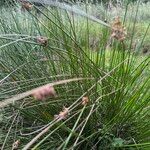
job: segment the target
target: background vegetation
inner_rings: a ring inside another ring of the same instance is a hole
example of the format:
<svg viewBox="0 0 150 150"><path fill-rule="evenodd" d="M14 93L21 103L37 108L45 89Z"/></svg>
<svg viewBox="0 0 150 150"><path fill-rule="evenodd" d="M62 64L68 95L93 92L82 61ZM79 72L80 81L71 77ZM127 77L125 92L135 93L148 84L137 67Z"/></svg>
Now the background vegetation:
<svg viewBox="0 0 150 150"><path fill-rule="evenodd" d="M126 0L67 0L63 2L70 2L68 3L72 2L75 3L79 2L82 3L80 2L93 3L95 4L100 3L107 4L111 2L111 3L115 4L119 3L120 4L126 2L136 2L139 0L130 0L124 1ZM5 5L3 4L7 5L8 3L13 5L15 3L19 1L20 0L1 0L0 3L1 5ZM147 0L140 0L141 2L146 3L149 1ZM34 0L30 0L28 1L34 2ZM61 2L62 2L62 0L58 1ZM38 1L40 2L41 0ZM35 0L37 1L39 0Z"/></svg>

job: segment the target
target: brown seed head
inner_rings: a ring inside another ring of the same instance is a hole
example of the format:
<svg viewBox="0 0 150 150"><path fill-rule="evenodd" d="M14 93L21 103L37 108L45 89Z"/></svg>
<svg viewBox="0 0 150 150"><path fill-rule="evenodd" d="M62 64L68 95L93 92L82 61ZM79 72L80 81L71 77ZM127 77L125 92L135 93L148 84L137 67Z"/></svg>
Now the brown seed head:
<svg viewBox="0 0 150 150"><path fill-rule="evenodd" d="M14 142L12 146L12 150L14 150L18 149L19 143L20 145L20 140L18 140Z"/></svg>
<svg viewBox="0 0 150 150"><path fill-rule="evenodd" d="M62 112L61 110L59 114L54 116L56 120L57 119L62 120L67 118L69 111L69 109L65 107L64 107Z"/></svg>
<svg viewBox="0 0 150 150"><path fill-rule="evenodd" d="M82 100L82 105L84 105L88 104L89 100L89 98L87 97L83 97Z"/></svg>
<svg viewBox="0 0 150 150"><path fill-rule="evenodd" d="M38 43L44 46L47 46L48 42L48 38L46 37L37 37L37 43Z"/></svg>
<svg viewBox="0 0 150 150"><path fill-rule="evenodd" d="M22 10L25 10L30 11L32 9L33 5L28 2L22 1L21 0Z"/></svg>
<svg viewBox="0 0 150 150"><path fill-rule="evenodd" d="M124 41L126 37L127 34L126 29L122 24L120 20L120 17L117 16L114 20L113 24L112 25L112 29L111 27L112 30L111 37L115 38L120 41Z"/></svg>
<svg viewBox="0 0 150 150"><path fill-rule="evenodd" d="M32 95L35 99L42 100L43 100L50 96L52 97L56 97L56 93L54 87L52 86L47 85L36 89L32 94Z"/></svg>

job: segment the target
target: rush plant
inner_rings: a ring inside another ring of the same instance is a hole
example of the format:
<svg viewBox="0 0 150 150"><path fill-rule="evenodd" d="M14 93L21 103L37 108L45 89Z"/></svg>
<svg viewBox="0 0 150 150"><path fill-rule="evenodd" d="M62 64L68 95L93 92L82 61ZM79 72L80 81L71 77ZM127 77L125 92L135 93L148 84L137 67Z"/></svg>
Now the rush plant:
<svg viewBox="0 0 150 150"><path fill-rule="evenodd" d="M1 136L0 143L2 150L16 149L16 148L25 150L29 149L38 150L61 149L62 150L71 149L84 150L127 149L149 149L150 125L149 119L150 79L149 73L150 57L146 56L139 60L139 56L132 50L132 45L134 38L139 5L137 3L134 20L128 24L126 21L126 15L128 11L128 4L125 11L124 18L120 18L119 22L107 23L83 12L83 10L78 11L76 8L65 4L59 3L58 7L52 6L40 8L33 5L30 10L27 9L21 10L21 3L15 11L13 8L1 9L0 18L0 107L1 111L0 122L1 127L0 132ZM143 34L140 44L142 44L149 31L149 24ZM94 41L91 46L91 37L96 39L97 42Z"/></svg>

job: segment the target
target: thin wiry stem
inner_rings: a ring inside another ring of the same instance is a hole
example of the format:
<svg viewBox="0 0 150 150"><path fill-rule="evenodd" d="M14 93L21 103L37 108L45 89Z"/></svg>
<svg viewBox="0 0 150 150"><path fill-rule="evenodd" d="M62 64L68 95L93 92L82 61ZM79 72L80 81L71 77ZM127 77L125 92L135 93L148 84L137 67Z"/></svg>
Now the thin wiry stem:
<svg viewBox="0 0 150 150"><path fill-rule="evenodd" d="M61 120L57 119L54 119L50 125L43 130L41 131L43 132L41 132L27 144L22 150L28 150L39 138L47 132L48 132L51 127L55 124Z"/></svg>
<svg viewBox="0 0 150 150"><path fill-rule="evenodd" d="M36 89L33 89L29 91L16 95L13 97L5 100L1 102L0 103L0 108L2 108L8 105L9 104L14 103L14 102L24 98L31 95L33 93L38 89L40 88L35 88ZM41 89L41 87L48 86L54 86L67 83L75 81L78 81L91 79L93 78L73 78L75 79L70 79L59 81L52 83L50 83L40 87Z"/></svg>
<svg viewBox="0 0 150 150"><path fill-rule="evenodd" d="M2 146L1 149L2 150L4 150L5 145L7 141L7 139L10 133L14 123L15 123L17 117L19 113L18 111L17 113L14 117L12 122L9 128L6 136Z"/></svg>

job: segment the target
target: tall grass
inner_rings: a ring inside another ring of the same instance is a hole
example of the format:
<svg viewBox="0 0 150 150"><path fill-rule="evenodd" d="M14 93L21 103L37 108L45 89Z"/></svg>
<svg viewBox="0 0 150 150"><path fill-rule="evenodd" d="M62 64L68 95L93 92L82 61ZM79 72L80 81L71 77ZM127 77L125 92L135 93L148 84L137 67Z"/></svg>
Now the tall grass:
<svg viewBox="0 0 150 150"><path fill-rule="evenodd" d="M130 49L135 36L138 12L139 5L133 14L136 14L128 29L129 36L124 43L120 42L116 39L112 40L110 49L107 42L110 41L111 29L104 25L102 20L98 21L103 24L94 23L92 18L87 15L84 19L80 17L80 12L73 13L69 11L53 7L47 7L39 12L41 13L36 15L36 6L33 7L31 11L25 11L21 12L19 5L16 11L10 8L1 10L0 29L0 85L1 89L0 98L0 105L3 115L1 121L1 137L0 144L3 149L12 149L12 144L19 140L18 149L30 149L28 148L37 149L98 149L145 149L150 147L149 139L150 131L149 115L150 83L149 69L150 57L146 56L139 62L135 53ZM58 96L48 98L42 101L32 98L32 89L36 88L49 83L53 86ZM140 39L140 43L144 42L146 36L149 30L149 24L144 31L142 38ZM40 36L48 38L48 43L44 45L37 40ZM92 38L98 42L91 44L91 38ZM89 100L83 104L83 97ZM7 104L8 100L12 102L9 106ZM55 84L59 81L64 84ZM61 116L63 111L64 115L65 116ZM1 106L5 103L5 107ZM126 14L128 12L128 5ZM88 6L86 10L88 13Z"/></svg>

